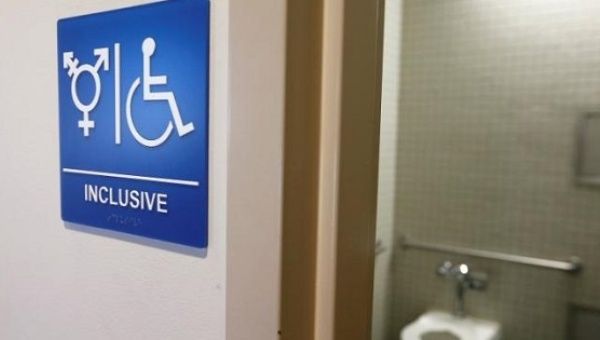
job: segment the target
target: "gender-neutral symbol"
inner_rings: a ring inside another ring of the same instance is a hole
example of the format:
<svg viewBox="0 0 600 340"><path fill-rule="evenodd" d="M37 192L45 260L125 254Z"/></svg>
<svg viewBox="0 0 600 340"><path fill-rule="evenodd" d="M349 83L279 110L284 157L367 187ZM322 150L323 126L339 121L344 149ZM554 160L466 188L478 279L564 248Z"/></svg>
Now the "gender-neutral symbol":
<svg viewBox="0 0 600 340"><path fill-rule="evenodd" d="M77 108L83 115L82 119L78 121L78 127L83 129L83 135L87 138L90 134L90 129L95 128L95 122L90 119L90 113L94 110L98 103L101 93L101 83L99 73L101 66L105 72L109 70L109 48L99 48L94 50L94 54L97 58L95 65L87 64L79 65L79 60L75 57L73 52L67 52L63 53L63 68L68 70L68 74L71 79L71 95L73 102ZM94 95L91 100L86 104L81 101L77 92L77 82L81 74L88 72L94 80Z"/></svg>

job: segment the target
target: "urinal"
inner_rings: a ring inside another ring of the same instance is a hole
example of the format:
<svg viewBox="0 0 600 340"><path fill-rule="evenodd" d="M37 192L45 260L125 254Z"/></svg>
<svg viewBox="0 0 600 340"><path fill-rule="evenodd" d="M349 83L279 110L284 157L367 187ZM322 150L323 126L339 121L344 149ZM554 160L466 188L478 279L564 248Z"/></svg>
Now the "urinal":
<svg viewBox="0 0 600 340"><path fill-rule="evenodd" d="M400 340L500 340L500 325L495 322L477 319L469 317L461 317L453 315L449 313L437 311L431 311L422 315L415 321L403 328L400 335Z"/></svg>

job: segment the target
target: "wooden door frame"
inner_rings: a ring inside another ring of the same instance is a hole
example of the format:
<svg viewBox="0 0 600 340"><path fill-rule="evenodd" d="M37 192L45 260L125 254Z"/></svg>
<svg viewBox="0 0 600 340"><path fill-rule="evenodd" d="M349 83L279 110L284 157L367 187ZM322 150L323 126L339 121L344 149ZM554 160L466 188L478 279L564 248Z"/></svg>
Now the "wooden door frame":
<svg viewBox="0 0 600 340"><path fill-rule="evenodd" d="M320 122L322 13L324 0L287 0L286 64L284 147L283 215L282 232L281 297L280 340L310 340L314 338L315 309L315 292L317 225L319 174L319 132Z"/></svg>
<svg viewBox="0 0 600 340"><path fill-rule="evenodd" d="M287 0L284 161L282 237L280 338L288 340L369 339L371 334L371 314L375 234L381 83L383 0Z"/></svg>
<svg viewBox="0 0 600 340"><path fill-rule="evenodd" d="M323 36L323 51L320 158L319 217L317 255L317 287L315 339L369 339L371 335L371 317L376 219L381 87L381 70L383 35L384 0L327 0L324 7Z"/></svg>

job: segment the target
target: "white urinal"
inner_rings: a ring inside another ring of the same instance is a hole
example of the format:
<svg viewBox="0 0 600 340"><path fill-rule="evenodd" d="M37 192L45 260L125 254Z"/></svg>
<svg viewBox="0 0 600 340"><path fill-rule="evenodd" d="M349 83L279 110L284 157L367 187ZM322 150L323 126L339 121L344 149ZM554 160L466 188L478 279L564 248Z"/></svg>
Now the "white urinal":
<svg viewBox="0 0 600 340"><path fill-rule="evenodd" d="M422 315L415 321L403 328L400 335L400 340L435 340L439 339L460 340L500 340L500 325L495 322L476 319L468 317L458 317L448 313L442 312L432 311Z"/></svg>

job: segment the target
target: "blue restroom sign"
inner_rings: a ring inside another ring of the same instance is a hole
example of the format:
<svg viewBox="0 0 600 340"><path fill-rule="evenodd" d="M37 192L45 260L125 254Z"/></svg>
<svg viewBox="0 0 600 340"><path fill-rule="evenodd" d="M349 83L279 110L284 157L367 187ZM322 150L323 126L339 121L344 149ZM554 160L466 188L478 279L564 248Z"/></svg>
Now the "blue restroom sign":
<svg viewBox="0 0 600 340"><path fill-rule="evenodd" d="M199 248L207 247L208 201L208 120L209 0L173 0L164 2L60 20L58 24L58 54L61 198L63 220Z"/></svg>

